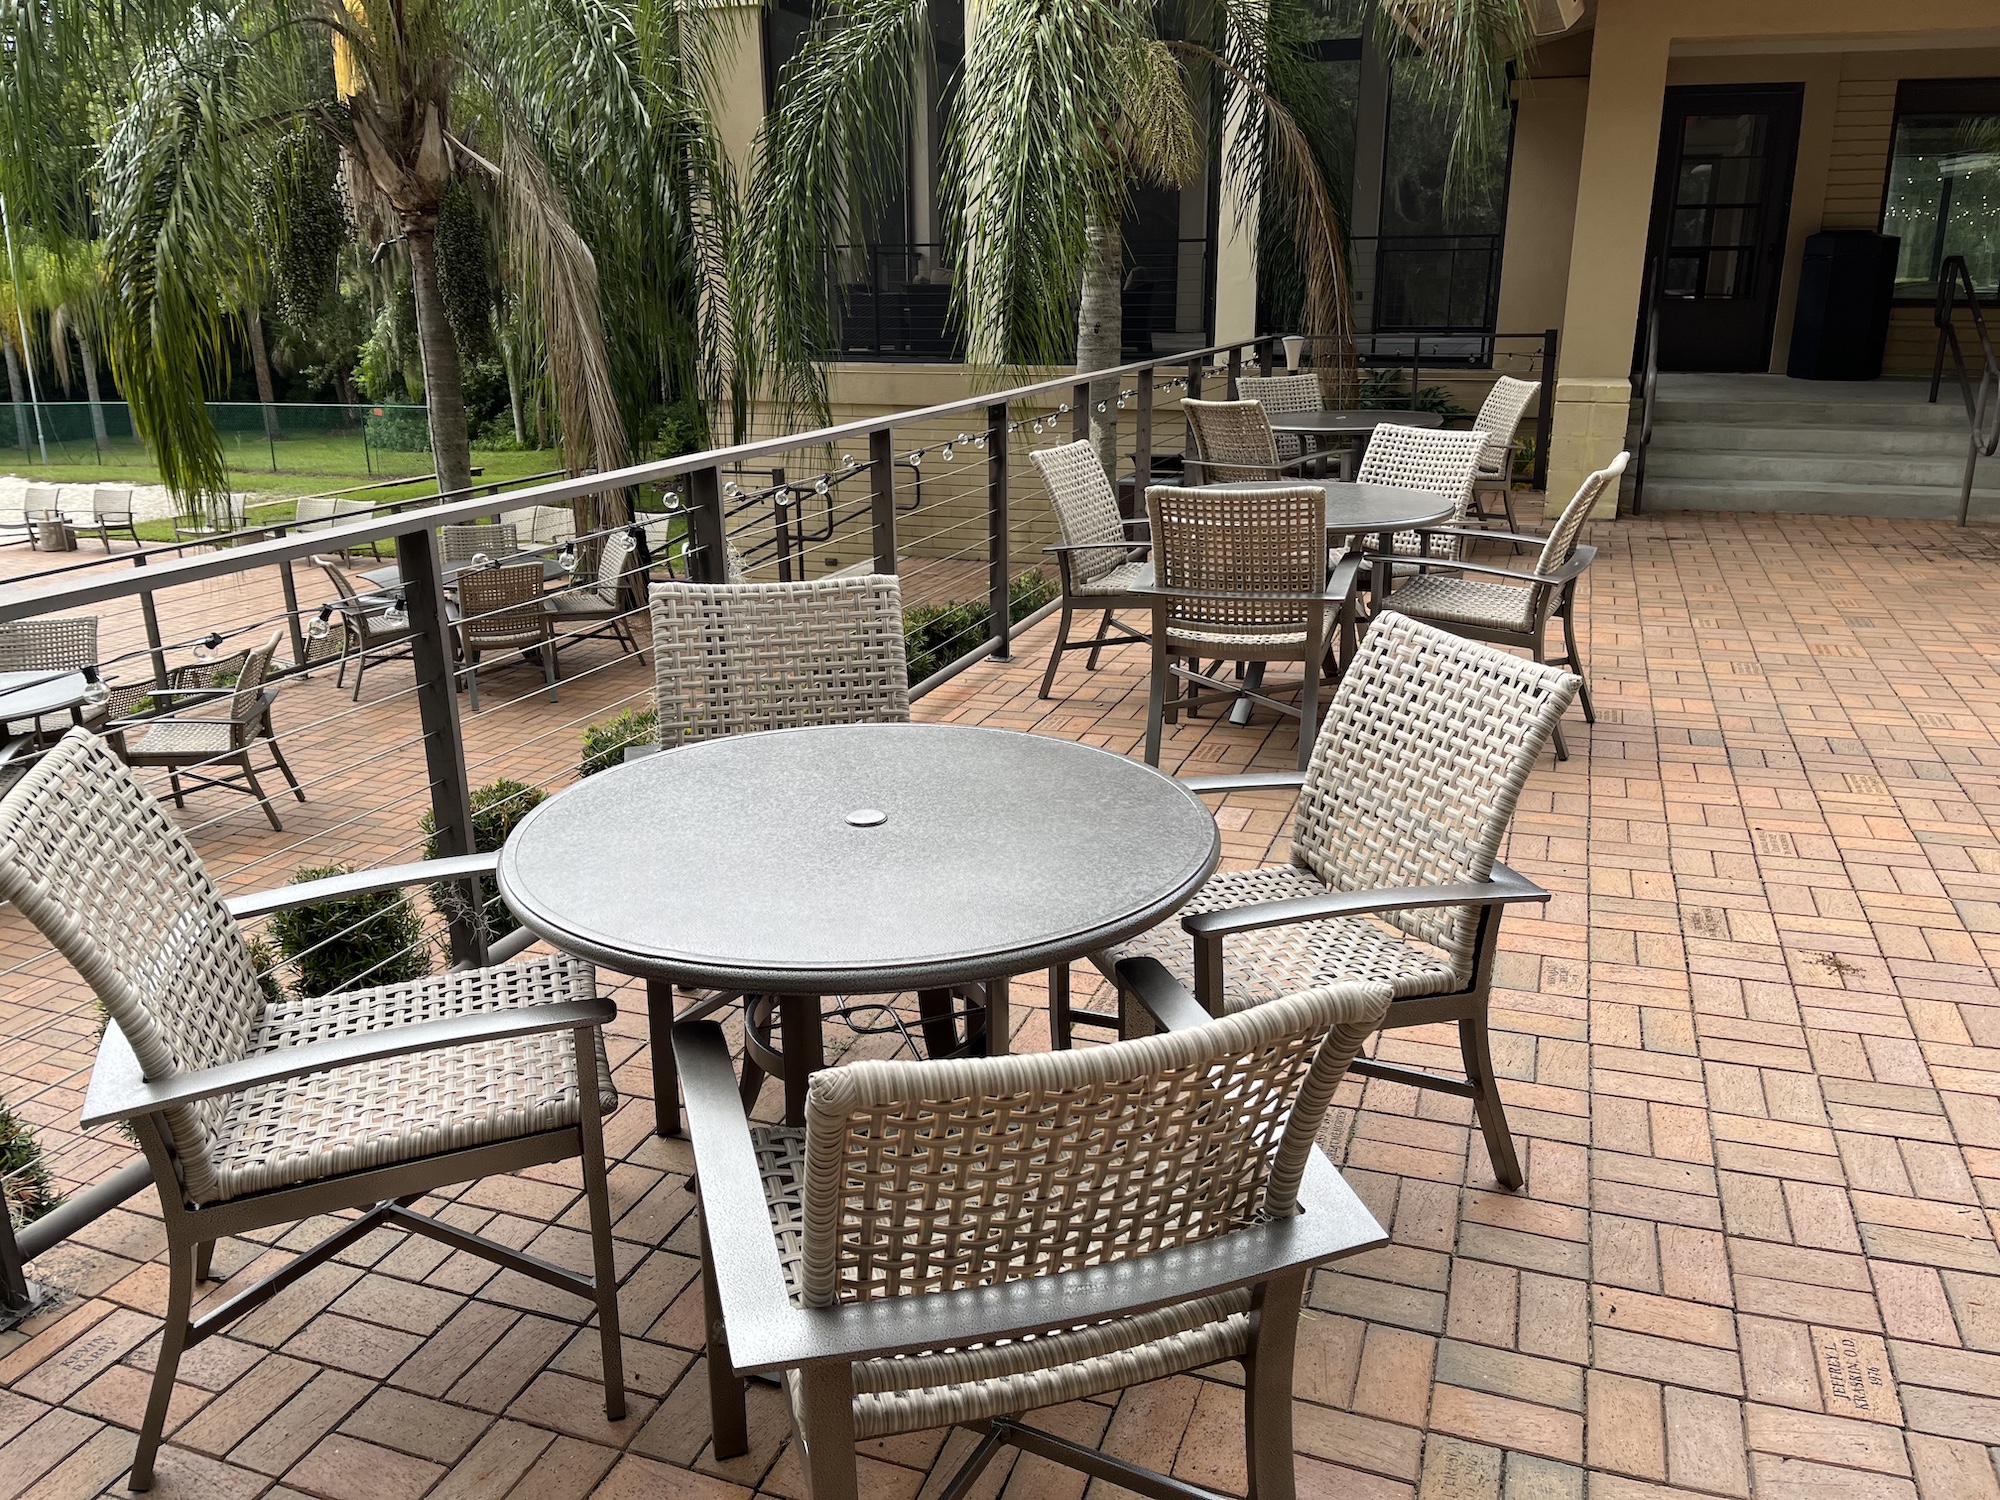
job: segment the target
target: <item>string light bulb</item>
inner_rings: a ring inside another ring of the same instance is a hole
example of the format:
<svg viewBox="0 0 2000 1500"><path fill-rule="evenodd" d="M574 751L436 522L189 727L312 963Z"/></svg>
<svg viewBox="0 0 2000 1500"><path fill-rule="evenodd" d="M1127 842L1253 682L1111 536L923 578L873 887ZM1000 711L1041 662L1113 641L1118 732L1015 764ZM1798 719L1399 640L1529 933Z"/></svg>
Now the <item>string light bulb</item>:
<svg viewBox="0 0 2000 1500"><path fill-rule="evenodd" d="M196 661L206 663L212 662L215 658L215 651L222 644L223 638L219 632L212 632L193 646L191 653Z"/></svg>
<svg viewBox="0 0 2000 1500"><path fill-rule="evenodd" d="M330 633L330 619L333 606L329 603L321 606L317 614L307 627L307 639L317 642L326 640Z"/></svg>
<svg viewBox="0 0 2000 1500"><path fill-rule="evenodd" d="M945 462L949 463L953 461L954 453L954 445L948 442L942 447L942 457Z"/></svg>

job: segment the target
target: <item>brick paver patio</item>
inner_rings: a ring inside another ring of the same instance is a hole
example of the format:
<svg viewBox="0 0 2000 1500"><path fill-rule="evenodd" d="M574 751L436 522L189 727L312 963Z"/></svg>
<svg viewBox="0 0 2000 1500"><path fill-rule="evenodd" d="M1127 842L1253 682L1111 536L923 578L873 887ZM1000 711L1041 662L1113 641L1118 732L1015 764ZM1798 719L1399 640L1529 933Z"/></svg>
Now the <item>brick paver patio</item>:
<svg viewBox="0 0 2000 1500"><path fill-rule="evenodd" d="M2000 948L2000 541L1921 524L1783 517L1665 517L1600 526L1585 627L1602 721L1532 776L1506 858L1557 895L1504 927L1496 1045L1529 1181L1518 1195L1495 1191L1461 1102L1380 1083L1347 1085L1327 1142L1394 1242L1316 1278L1297 1374L1298 1475L1303 1495L1436 1500L1666 1500L1680 1495L2000 1500L2000 993L1991 967ZM185 1360L157 1494L358 1497L801 1496L776 1392L753 1392L753 1454L721 1464L708 1455L688 1149L650 1137L643 1008L628 990L613 1049L627 1104L609 1123L633 1414L610 1427L597 1403L595 1347L571 1300L428 1243L381 1234ZM0 1497L120 1494L163 1298L162 1237L142 1196L33 1268L70 1294L0 1343ZM362 710L309 734L295 732L346 704L318 679L279 700L311 804L283 803L289 833L273 836L246 800L202 795L184 818L233 888L273 883L300 860L408 858L421 796L405 665L372 674ZM95 1180L130 1155L115 1135L73 1132L95 1028L73 980L11 913L0 913L0 1091L42 1131L68 1187ZM922 702L918 716L999 724L1134 750L1144 724L1143 653L1116 651L1093 677L1071 656L1052 703L1035 699L1047 625L1008 664L979 665ZM1040 1414L1039 1421L1224 1491L1243 1491L1238 1397L1226 1368ZM576 728L644 689L642 669L582 651L558 706L533 695L533 673L496 673L485 700L531 695L469 723L474 774L560 782L576 759ZM484 1233L581 1265L583 1212L574 1172L550 1169L469 1187L446 1212ZM887 1500L936 1495L968 1439L928 1433L865 1445L864 1493ZM1290 764L1292 736L1263 715L1247 729L1183 724L1168 759L1203 770ZM1284 840L1284 799L1258 795L1219 806L1229 860L1260 861ZM1025 1458L990 1471L978 1494L1064 1500L1085 1488L1072 1473ZM246 584L169 608L170 636L267 607ZM1030 978L1016 1046L1046 1045ZM218 1272L266 1261L267 1246L225 1242ZM1404 1056L1456 1056L1418 1031L1391 1044ZM131 644L136 624L116 615L106 634Z"/></svg>

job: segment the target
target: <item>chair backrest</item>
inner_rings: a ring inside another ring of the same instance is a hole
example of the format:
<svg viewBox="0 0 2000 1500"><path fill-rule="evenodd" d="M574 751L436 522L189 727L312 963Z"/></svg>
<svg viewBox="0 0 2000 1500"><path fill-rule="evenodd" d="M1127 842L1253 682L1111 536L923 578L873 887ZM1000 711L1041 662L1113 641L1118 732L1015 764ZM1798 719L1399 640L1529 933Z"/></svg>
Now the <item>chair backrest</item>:
<svg viewBox="0 0 2000 1500"><path fill-rule="evenodd" d="M1378 616L1343 675L1314 747L1298 806L1291 861L1339 890L1442 885L1487 880L1530 770L1581 681L1560 668L1534 663L1495 646L1465 640L1392 610ZM1462 979L1468 978L1477 931L1474 907L1433 907L1385 914L1381 920L1447 953Z"/></svg>
<svg viewBox="0 0 2000 1500"><path fill-rule="evenodd" d="M909 720L908 670L899 581L894 576L867 575L797 582L703 584L675 582L655 584L650 593L661 746L668 749L693 741L782 728Z"/></svg>
<svg viewBox="0 0 2000 1500"><path fill-rule="evenodd" d="M808 1307L956 1290L1072 1271L1212 1239L1296 1213L1298 1188L1330 1099L1356 1052L1387 1011L1388 985L1362 981L1311 990L1184 1030L1085 1050L941 1061L864 1061L814 1073L807 1094L800 1293Z"/></svg>
<svg viewBox="0 0 2000 1500"><path fill-rule="evenodd" d="M1225 598L1217 595L1315 592L1324 589L1327 569L1326 500L1321 486L1295 484L1234 491L1161 485L1147 488L1156 579L1159 587L1178 591L1166 601L1169 625L1213 633L1252 635L1304 630L1308 609L1323 607L1302 601Z"/></svg>
<svg viewBox="0 0 2000 1500"><path fill-rule="evenodd" d="M1566 565L1575 554L1581 531L1595 506L1608 488L1615 490L1630 458L1629 452L1620 452L1607 467L1587 476L1548 534L1535 566L1536 573L1549 574Z"/></svg>
<svg viewBox="0 0 2000 1500"><path fill-rule="evenodd" d="M1490 390L1473 424L1474 428L1488 433L1489 441L1481 460L1481 469L1488 473L1508 474L1508 460L1510 447L1526 408L1541 387L1536 383L1501 375Z"/></svg>
<svg viewBox="0 0 2000 1500"><path fill-rule="evenodd" d="M457 583L460 613L459 627L467 644L474 647L508 646L538 641L551 632L551 618L544 604L544 577L540 563L532 563L476 569L460 574Z"/></svg>
<svg viewBox="0 0 2000 1500"><path fill-rule="evenodd" d="M1242 376L1237 381L1238 398L1257 401L1266 412L1295 413L1323 410L1327 404L1319 378L1315 373L1277 376ZM1302 450L1300 439L1294 434L1274 433L1275 448L1282 459L1297 458Z"/></svg>
<svg viewBox="0 0 2000 1500"><path fill-rule="evenodd" d="M1029 454L1050 494L1064 543L1075 547L1099 541L1114 544L1103 549L1069 553L1070 578L1077 584L1087 584L1114 570L1133 555L1113 489L1091 441L1080 441L1034 450Z"/></svg>
<svg viewBox="0 0 2000 1500"><path fill-rule="evenodd" d="M266 643L245 653L234 682L229 711L236 741L240 744L248 741L250 734L262 716L264 686L274 662L275 653L283 637L282 632L274 632Z"/></svg>
<svg viewBox="0 0 2000 1500"><path fill-rule="evenodd" d="M310 531L330 528L339 513L340 500L330 497L302 497L297 501L293 529L297 531Z"/></svg>
<svg viewBox="0 0 2000 1500"><path fill-rule="evenodd" d="M637 543L628 531L620 530L605 538L600 548L595 575L595 592L603 602L615 608L623 606L625 577L636 561Z"/></svg>
<svg viewBox="0 0 2000 1500"><path fill-rule="evenodd" d="M513 513L516 527L526 525L528 542L532 545L546 545L568 540L576 535L575 519L572 509L566 505L532 506L523 511Z"/></svg>
<svg viewBox="0 0 2000 1500"><path fill-rule="evenodd" d="M517 528L511 523L482 523L478 524L444 526L439 528L440 558L446 566L464 565L481 553L490 560L498 561L518 555L520 551Z"/></svg>
<svg viewBox="0 0 2000 1500"><path fill-rule="evenodd" d="M247 945L191 843L102 738L72 729L0 802L0 890L70 962L130 1043L146 1079L158 1080L240 1059L264 1002ZM211 1161L214 1128L231 1101L225 1096L166 1112L166 1124L187 1195L203 1202L219 1192Z"/></svg>
<svg viewBox="0 0 2000 1500"><path fill-rule="evenodd" d="M0 671L75 671L98 663L99 616L91 615L32 618L0 624Z"/></svg>
<svg viewBox="0 0 2000 1500"><path fill-rule="evenodd" d="M1237 482L1276 481L1281 478L1277 448L1264 408L1255 400L1212 402L1185 398L1180 405L1187 421L1196 459L1227 468L1202 468L1203 478L1209 482Z"/></svg>
<svg viewBox="0 0 2000 1500"><path fill-rule="evenodd" d="M23 508L25 517L31 521L59 513L60 499L60 486L26 485L23 494Z"/></svg>
<svg viewBox="0 0 2000 1500"><path fill-rule="evenodd" d="M1432 493L1447 497L1455 507L1448 525L1461 526L1467 516L1479 459L1490 435L1482 430L1448 431L1385 423L1374 431L1355 477L1357 481ZM1454 559L1459 553L1456 537L1433 538L1429 555ZM1414 555L1423 549L1416 533L1397 533L1393 550Z"/></svg>
<svg viewBox="0 0 2000 1500"><path fill-rule="evenodd" d="M309 560L326 574L344 603L358 608L360 604L360 592L347 572L333 556L315 555Z"/></svg>
<svg viewBox="0 0 2000 1500"><path fill-rule="evenodd" d="M92 500L93 519L99 521L114 521L121 524L132 519L133 507L132 502L133 490L129 487L114 487L98 486L93 489Z"/></svg>

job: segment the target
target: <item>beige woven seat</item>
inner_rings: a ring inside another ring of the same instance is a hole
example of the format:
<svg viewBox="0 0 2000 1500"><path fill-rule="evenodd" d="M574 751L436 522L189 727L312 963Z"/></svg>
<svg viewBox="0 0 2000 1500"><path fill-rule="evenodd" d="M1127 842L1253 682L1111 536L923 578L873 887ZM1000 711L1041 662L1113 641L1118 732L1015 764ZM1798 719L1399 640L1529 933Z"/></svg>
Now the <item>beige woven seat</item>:
<svg viewBox="0 0 2000 1500"><path fill-rule="evenodd" d="M1116 496L1090 441L1081 441L1034 450L1030 455L1051 497L1063 540L1048 550L1057 556L1062 596L1060 620L1039 696L1048 699L1063 652L1087 648L1086 670L1094 671L1105 644L1144 643L1149 638L1116 620L1117 611L1150 612L1151 600L1141 592L1153 586L1153 564L1142 559L1144 539L1131 534L1146 527L1145 521L1127 521L1120 513ZM1104 611L1097 635L1086 641L1070 641L1072 613L1080 608Z"/></svg>
<svg viewBox="0 0 2000 1500"><path fill-rule="evenodd" d="M30 672L60 674L95 669L99 656L99 617L91 615L34 618L0 623L0 672ZM5 722L4 733L9 738L31 735L53 735L65 731L76 722L68 711L59 714ZM85 704L76 711L85 725L99 724L109 715L109 704ZM0 697L0 712L5 710L5 699Z"/></svg>
<svg viewBox="0 0 2000 1500"><path fill-rule="evenodd" d="M1276 376L1242 376L1235 382L1238 399L1255 401L1268 413L1302 413L1324 410L1327 404L1318 376L1314 373ZM1300 436L1287 433L1273 433L1276 452L1281 460L1297 459L1303 455L1304 447Z"/></svg>
<svg viewBox="0 0 2000 1500"><path fill-rule="evenodd" d="M268 1002L240 922L297 906L492 872L496 856L476 855L312 882L224 902L192 845L103 740L74 729L0 801L0 892L60 950L103 1004L108 1019L81 1118L85 1128L127 1120L145 1153L158 1193L168 1246L165 1321L129 1484L147 1490L182 1354L343 1250L386 1227L425 1235L591 1300L598 1310L607 1418L621 1420L625 1406L600 1109L615 1105L600 1032L616 1008L596 995L592 969L564 956L310 999ZM578 1275L406 1206L438 1188L580 1156L592 1247L592 1275ZM190 1319L197 1281L206 1279L215 1242L358 1209L328 1237L261 1281ZM577 1059L590 1058L590 1108L582 1108Z"/></svg>
<svg viewBox="0 0 2000 1500"><path fill-rule="evenodd" d="M1180 712L1196 715L1203 701L1246 698L1301 720L1299 765L1305 765L1318 719L1319 691L1356 566L1343 560L1329 584L1326 565L1325 492L1321 486L1297 483L1250 490L1153 486L1147 492L1158 579L1152 596L1154 653L1150 687L1146 760L1158 765L1165 725L1178 723ZM1303 671L1297 705L1266 696L1250 683L1234 684L1215 677L1223 660L1256 663L1297 661ZM1207 671L1199 666L1204 655L1219 659Z"/></svg>
<svg viewBox="0 0 2000 1500"><path fill-rule="evenodd" d="M1276 483L1296 474L1304 458L1281 459L1264 407L1255 400L1212 402L1185 398L1180 405L1187 421L1189 454L1183 464L1190 484L1227 483Z"/></svg>
<svg viewBox="0 0 2000 1500"><path fill-rule="evenodd" d="M465 567L481 556L494 563L518 556L521 551L517 527L512 523L474 523L444 526L438 528L440 561L447 570Z"/></svg>
<svg viewBox="0 0 2000 1500"><path fill-rule="evenodd" d="M1393 552L1408 557L1457 558L1460 540L1449 532L1464 525L1477 465L1489 438L1483 430L1445 431L1385 423L1375 429L1356 474L1356 482L1387 486L1443 496L1453 504L1453 513L1436 539L1427 544L1424 538L1432 533L1400 532L1393 537ZM1398 574L1412 571L1407 563L1390 570Z"/></svg>
<svg viewBox="0 0 2000 1500"><path fill-rule="evenodd" d="M521 564L476 568L458 575L458 629L463 665L460 670L465 680L471 712L479 712L478 682L483 654L498 653L538 658L552 704L558 700L554 618L543 596L544 576L538 561Z"/></svg>
<svg viewBox="0 0 2000 1500"><path fill-rule="evenodd" d="M168 716L130 721L115 721L107 727L107 741L128 766L166 768L175 806L184 808L186 785L244 791L257 800L275 832L283 829L272 799L263 791L250 752L263 740L274 764L301 804L307 799L280 748L271 719L273 693L265 685L282 633L274 633L266 644L243 654L230 687L210 689L155 690L156 700L172 708ZM222 718L201 717L203 703L221 705Z"/></svg>
<svg viewBox="0 0 2000 1500"><path fill-rule="evenodd" d="M1153 1475L1020 1421L1023 1414L1230 1359L1243 1361L1250 1494L1272 1500L1293 1494L1291 1413L1294 1332L1310 1266L1379 1241L1380 1229L1340 1208L1350 1194L1313 1143L1336 1086L1388 1003L1386 985L1339 984L1212 1021L1156 966L1138 963L1123 978L1168 1031L1087 1051L934 1062L860 1062L814 1075L802 1128L749 1128L720 1031L713 1024L677 1026L702 1203L705 1306L714 1451L725 1459L748 1448L742 1374L769 1370L783 1379L811 1500L849 1500L857 1494L854 1443L947 1424L970 1423L987 1436L945 1492L960 1495L1002 1442L1155 1495ZM1275 1227L1318 1244L1290 1246L1282 1271L1256 1247ZM1002 1285L1009 1295L967 1300L969 1290Z"/></svg>
<svg viewBox="0 0 2000 1500"><path fill-rule="evenodd" d="M609 634L626 653L640 650L628 621L637 607L639 578L638 545L630 532L620 530L603 539L591 584L570 586L545 598L545 607L556 623L587 624L593 628L560 635L557 648Z"/></svg>
<svg viewBox="0 0 2000 1500"><path fill-rule="evenodd" d="M1512 508L1512 476L1515 440L1521 420L1540 389L1539 384L1502 375L1494 382L1472 426L1489 434L1489 443L1479 462L1469 517L1479 524L1501 519L1508 533L1518 532ZM1481 497L1487 495L1498 498L1499 511L1486 510Z"/></svg>
<svg viewBox="0 0 2000 1500"><path fill-rule="evenodd" d="M650 593L660 751L720 737L801 727L909 721L909 682L899 580L894 575L868 575L795 582L702 584L677 581L654 584ZM788 1120L802 1118L808 1070L820 1053L820 1009L803 1005L816 1024L812 1036L786 1035L784 1051L771 1041L780 1008L769 997L749 996L746 1001L744 1087L753 1099L766 1076L783 1079ZM657 1132L666 1136L679 1133L678 1087L671 1048L652 1047ZM920 991L927 1044L938 1053L960 1046L948 991ZM647 994L654 1037L664 1038L676 1016L671 985L651 981ZM707 1015L738 997L727 993L702 996L686 1017Z"/></svg>
<svg viewBox="0 0 2000 1500"><path fill-rule="evenodd" d="M1462 539L1488 537L1510 541L1518 548L1539 542L1540 552L1529 570L1507 569L1460 559L1444 572L1429 572L1403 581L1388 595L1387 608L1434 623L1467 638L1527 649L1537 662L1555 662L1578 674L1578 699L1587 723L1596 719L1576 636L1574 616L1577 582L1595 559L1595 549L1580 543L1581 530L1606 492L1614 493L1630 456L1621 452L1606 468L1588 475L1545 539L1521 534L1466 530ZM1560 620L1564 635L1564 653L1552 658L1547 652L1546 633L1550 620ZM1558 759L1569 757L1559 724L1552 734ZM1509 583L1487 582L1487 578L1507 578Z"/></svg>
<svg viewBox="0 0 2000 1500"><path fill-rule="evenodd" d="M314 555L310 561L321 568L336 589L336 599L322 607L322 616L339 613L337 686L341 686L351 657L357 674L352 699L358 703L367 666L412 654L414 633L400 597L360 589L334 556ZM309 654L316 661L320 658L309 643Z"/></svg>
<svg viewBox="0 0 2000 1500"><path fill-rule="evenodd" d="M1355 979L1386 982L1396 990L1385 1028L1457 1022L1465 1068L1464 1080L1359 1060L1354 1071L1472 1098L1498 1181L1511 1189L1522 1182L1490 1057L1487 1015L1500 914L1511 901L1548 899L1549 895L1496 862L1527 775L1579 685L1575 676L1391 612L1379 616L1345 671L1302 777L1276 774L1190 778L1183 783L1202 792L1298 787L1300 793L1288 863L1215 875L1174 921L1092 958L1102 973L1117 978L1126 960L1156 959L1217 1015L1267 1004L1273 999Z"/></svg>

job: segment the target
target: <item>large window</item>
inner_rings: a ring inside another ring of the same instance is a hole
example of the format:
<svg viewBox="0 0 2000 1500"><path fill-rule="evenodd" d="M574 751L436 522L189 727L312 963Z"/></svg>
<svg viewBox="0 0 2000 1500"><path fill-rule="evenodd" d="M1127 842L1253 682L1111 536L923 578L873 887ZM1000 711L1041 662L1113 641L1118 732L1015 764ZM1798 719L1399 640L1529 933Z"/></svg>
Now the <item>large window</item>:
<svg viewBox="0 0 2000 1500"><path fill-rule="evenodd" d="M1882 232L1900 238L1896 287L1898 298L1926 301L1935 295L1940 268L1946 256L1963 255L1978 291L1989 296L2000 289L2000 79L1907 80L1900 86L1882 218Z"/></svg>

